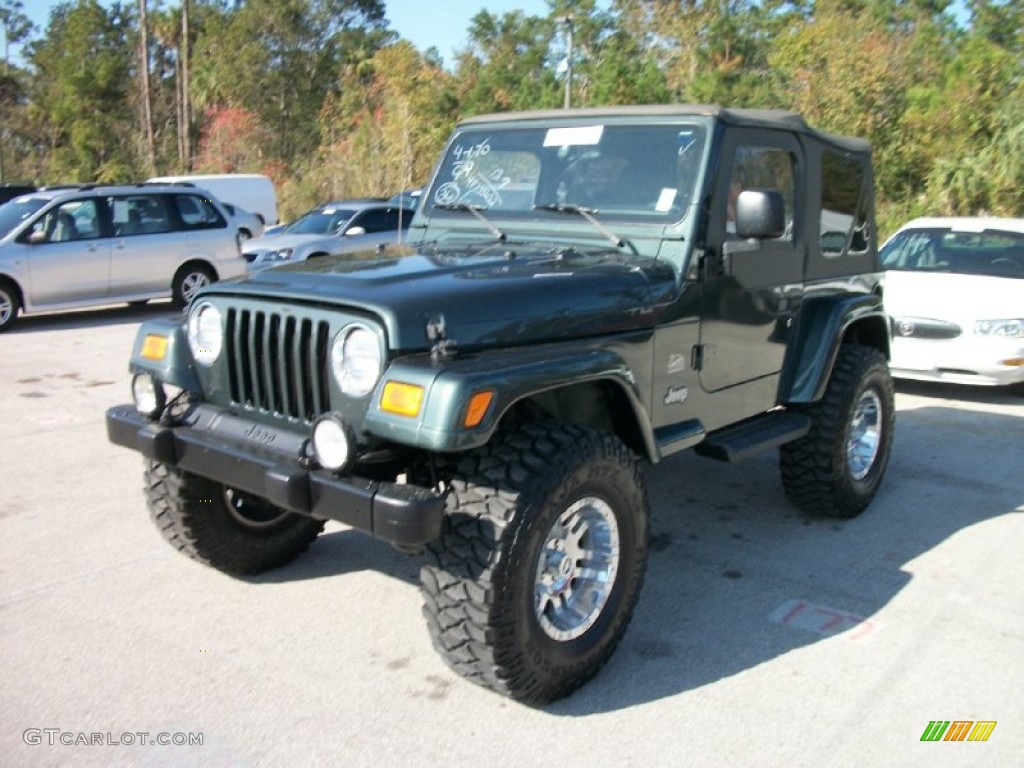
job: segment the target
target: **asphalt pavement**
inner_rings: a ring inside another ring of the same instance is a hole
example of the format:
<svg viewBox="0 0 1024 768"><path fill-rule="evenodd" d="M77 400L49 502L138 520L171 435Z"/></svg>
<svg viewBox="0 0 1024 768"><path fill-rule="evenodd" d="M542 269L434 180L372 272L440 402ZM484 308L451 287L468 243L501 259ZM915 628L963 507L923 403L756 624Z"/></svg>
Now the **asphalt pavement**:
<svg viewBox="0 0 1024 768"><path fill-rule="evenodd" d="M168 304L23 318L0 342L0 766L447 766L835 766L1024 766L1024 399L999 390L900 384L895 439L889 473L874 504L855 521L808 519L785 501L774 454L731 466L686 453L649 469L652 547L646 584L634 619L617 653L596 679L571 697L539 710L519 705L459 679L433 651L419 610L418 560L334 523L294 564L256 578L236 579L189 561L164 542L147 517L139 455L107 443L103 418L106 407L129 400L127 360L139 321L171 314ZM987 741L921 741L931 721L995 722Z"/></svg>

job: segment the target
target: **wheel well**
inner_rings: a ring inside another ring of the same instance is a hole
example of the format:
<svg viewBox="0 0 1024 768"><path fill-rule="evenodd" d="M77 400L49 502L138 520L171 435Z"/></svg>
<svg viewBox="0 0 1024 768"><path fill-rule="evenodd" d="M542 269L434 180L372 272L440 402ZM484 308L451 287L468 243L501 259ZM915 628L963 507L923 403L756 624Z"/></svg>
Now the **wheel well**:
<svg viewBox="0 0 1024 768"><path fill-rule="evenodd" d="M206 261L201 259L193 259L182 264L176 271L174 277L175 281L186 269L196 266L206 268L213 276L214 280L218 280L219 278L217 271L213 265Z"/></svg>
<svg viewBox="0 0 1024 768"><path fill-rule="evenodd" d="M644 458L649 458L644 438L630 400L621 386L608 380L598 380L575 384L530 395L516 402L504 415L501 422L502 426L515 426L520 424L551 420L583 426L615 435L636 454Z"/></svg>
<svg viewBox="0 0 1024 768"><path fill-rule="evenodd" d="M13 292L20 306L24 307L24 296L21 287L14 279L0 273L0 285L9 286Z"/></svg>
<svg viewBox="0 0 1024 768"><path fill-rule="evenodd" d="M874 348L881 352L888 360L890 356L889 330L887 321L884 317L872 316L858 321L852 324L845 330L842 342Z"/></svg>

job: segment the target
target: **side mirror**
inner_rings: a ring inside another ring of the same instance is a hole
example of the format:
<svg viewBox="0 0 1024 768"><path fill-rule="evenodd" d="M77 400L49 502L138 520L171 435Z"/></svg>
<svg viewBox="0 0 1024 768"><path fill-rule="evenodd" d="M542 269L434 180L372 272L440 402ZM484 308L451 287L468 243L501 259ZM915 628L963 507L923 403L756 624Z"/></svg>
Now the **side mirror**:
<svg viewBox="0 0 1024 768"><path fill-rule="evenodd" d="M32 245L38 245L47 242L47 233L43 230L38 230L32 232L29 236L27 242Z"/></svg>
<svg viewBox="0 0 1024 768"><path fill-rule="evenodd" d="M736 205L736 234L742 238L766 239L782 237L786 229L784 200L778 191L770 189L751 189L740 192Z"/></svg>
<svg viewBox="0 0 1024 768"><path fill-rule="evenodd" d="M361 226L353 226L345 231L344 236L346 237L363 235L367 234L365 228Z"/></svg>

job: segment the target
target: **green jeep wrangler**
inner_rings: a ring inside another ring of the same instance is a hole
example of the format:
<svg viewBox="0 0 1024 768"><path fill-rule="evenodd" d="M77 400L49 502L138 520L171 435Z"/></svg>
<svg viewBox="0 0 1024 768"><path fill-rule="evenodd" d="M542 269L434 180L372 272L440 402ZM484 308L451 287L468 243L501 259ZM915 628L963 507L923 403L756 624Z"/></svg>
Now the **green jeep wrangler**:
<svg viewBox="0 0 1024 768"><path fill-rule="evenodd" d="M879 279L869 144L816 131L793 113L676 105L502 114L468 119L457 127L415 214L409 244L288 265L206 287L191 303L184 324L157 320L142 324L131 357L133 403L107 411L109 438L145 456L145 491L151 515L166 539L188 556L231 574L252 574L287 563L307 549L327 520L338 520L408 552L426 552L421 578L425 617L435 647L455 671L486 687L534 705L565 696L592 678L623 638L645 577L649 507L641 467L688 448L730 462L777 447L785 493L807 512L844 519L860 513L875 495L886 468L894 426L893 388L888 370L889 334Z"/></svg>

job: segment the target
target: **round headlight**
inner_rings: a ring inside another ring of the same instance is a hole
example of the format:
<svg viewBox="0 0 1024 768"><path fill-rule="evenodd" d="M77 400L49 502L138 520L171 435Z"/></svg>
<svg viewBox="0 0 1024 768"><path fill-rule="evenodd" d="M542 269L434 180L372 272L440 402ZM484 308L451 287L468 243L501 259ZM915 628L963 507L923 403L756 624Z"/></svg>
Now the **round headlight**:
<svg viewBox="0 0 1024 768"><path fill-rule="evenodd" d="M343 393L352 397L362 397L372 392L380 376L382 360L379 337L363 326L351 326L344 330L335 338L331 351L331 363L334 376Z"/></svg>
<svg viewBox="0 0 1024 768"><path fill-rule="evenodd" d="M315 456L319 464L323 467L330 470L338 470L345 466L351 454L351 444L344 423L337 414L325 414L314 423L312 431L312 444Z"/></svg>
<svg viewBox="0 0 1024 768"><path fill-rule="evenodd" d="M159 417L166 404L166 394L161 384L148 374L136 374L133 378L131 384L132 394L136 409L140 414L148 418L155 419Z"/></svg>
<svg viewBox="0 0 1024 768"><path fill-rule="evenodd" d="M216 360L222 349L224 336L220 312L212 305L208 303L202 303L191 312L188 323L188 340L193 358L199 363L209 366Z"/></svg>

